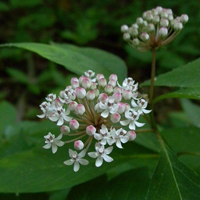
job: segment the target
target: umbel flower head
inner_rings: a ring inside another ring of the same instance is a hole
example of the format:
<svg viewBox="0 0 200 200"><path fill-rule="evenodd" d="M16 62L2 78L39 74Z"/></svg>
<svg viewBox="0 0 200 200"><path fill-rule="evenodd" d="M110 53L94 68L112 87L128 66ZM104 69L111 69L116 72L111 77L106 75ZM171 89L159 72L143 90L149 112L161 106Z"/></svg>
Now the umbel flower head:
<svg viewBox="0 0 200 200"><path fill-rule="evenodd" d="M95 72L88 70L84 75L78 78L75 77L71 79L71 84L61 91L59 95L49 94L44 102L40 106L42 114L37 116L40 118L47 118L56 123L57 126L60 126L60 132L57 137L53 134L49 132L44 138L46 144L42 147L46 149L52 148L52 152L55 154L59 147L72 142L74 146L74 151L70 148L68 151L70 158L63 163L66 165L72 165L75 172L79 171L80 165L86 165L90 162L84 158L87 155L92 158L96 159L95 166L100 167L104 162L112 162L113 158L109 155L112 151L114 146L121 149L123 148L123 144L133 140L136 138L136 128L144 126L144 123L139 122L139 118L141 115L149 113L151 111L146 109L147 105L147 101L137 92L138 84L131 78L126 78L120 86L117 75L111 74L107 81L103 74L97 74L95 78ZM60 140L66 137L66 141L62 141ZM89 152L93 148L93 151Z"/></svg>
<svg viewBox="0 0 200 200"><path fill-rule="evenodd" d="M143 52L152 49L156 49L169 43L180 33L183 28L183 27L188 20L188 15L184 14L180 16L176 17L173 14L172 10L170 9L163 8L159 6L151 10L149 10L143 13L142 17L137 18L135 23L133 23L130 28L126 25L121 26L121 30L123 33L123 37L132 47L137 49L138 50Z"/></svg>

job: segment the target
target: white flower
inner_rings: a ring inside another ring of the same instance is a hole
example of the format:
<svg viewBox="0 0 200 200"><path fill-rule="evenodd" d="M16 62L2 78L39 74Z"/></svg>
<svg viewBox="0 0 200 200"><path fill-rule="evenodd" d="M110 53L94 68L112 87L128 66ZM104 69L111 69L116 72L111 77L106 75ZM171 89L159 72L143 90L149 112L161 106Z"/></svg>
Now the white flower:
<svg viewBox="0 0 200 200"><path fill-rule="evenodd" d="M88 70L88 71L84 73L86 77L90 78L94 76L95 74L96 73L91 70Z"/></svg>
<svg viewBox="0 0 200 200"><path fill-rule="evenodd" d="M147 101L146 101L143 99L139 99L137 102L137 104L133 99L131 102L132 107L140 114L144 113L147 114L151 112L151 110L147 110L146 108L148 104Z"/></svg>
<svg viewBox="0 0 200 200"><path fill-rule="evenodd" d="M97 158L96 163L95 161L95 166L98 167L99 167L103 164L103 160L107 162L112 162L113 160L114 159L107 155L110 154L112 152L113 148L112 146L105 149L104 145L102 145L98 143L97 144L96 142L95 147L96 152L89 152L88 155L92 158Z"/></svg>
<svg viewBox="0 0 200 200"><path fill-rule="evenodd" d="M111 129L110 134L111 132L111 135L113 138L115 142L117 147L119 148L123 148L121 144L121 143L125 143L129 141L129 136L127 135L127 131L121 128L116 131L115 129Z"/></svg>
<svg viewBox="0 0 200 200"><path fill-rule="evenodd" d="M129 109L129 110L125 112L125 116L127 119L128 120L120 121L120 123L121 125L126 126L129 124L129 129L134 130L135 130L137 125L137 127L141 127L145 124L143 123L137 122L137 121L139 118L139 113L138 113L133 109Z"/></svg>
<svg viewBox="0 0 200 200"><path fill-rule="evenodd" d="M106 145L108 143L110 145L112 145L114 141L113 140L111 137L110 133L107 128L103 123L100 130L100 134L96 133L94 134L94 138L98 140L100 140L100 142L102 145Z"/></svg>
<svg viewBox="0 0 200 200"><path fill-rule="evenodd" d="M85 156L86 152L85 148L84 150L83 150L78 154L77 152L70 149L69 150L69 155L71 158L71 159L64 161L65 166L66 165L70 165L74 164L73 170L76 172L80 169L80 164L85 165L87 165L89 162L85 159L82 158Z"/></svg>
<svg viewBox="0 0 200 200"><path fill-rule="evenodd" d="M48 117L56 110L54 104L50 104L49 102L43 102L40 106L40 108L43 113L44 114L38 115L36 116L40 118Z"/></svg>
<svg viewBox="0 0 200 200"><path fill-rule="evenodd" d="M110 113L112 113L110 114L116 113L118 108L117 109L117 104L115 103L115 99L112 97L108 97L105 102L106 103L102 103L101 100L98 105L98 106L102 111L101 115L103 118L107 118Z"/></svg>
<svg viewBox="0 0 200 200"><path fill-rule="evenodd" d="M62 134L61 134L56 138L55 139L55 135L50 132L49 131L48 135L47 135L43 137L47 140L44 142L47 144L43 146L44 149L48 149L52 147L52 152L55 153L56 153L57 149L57 145L58 146L60 147L64 145L64 142L62 141L60 141L62 137Z"/></svg>
<svg viewBox="0 0 200 200"><path fill-rule="evenodd" d="M61 108L58 108L55 112L50 115L49 118L51 121L56 122L57 120L57 125L59 126L63 125L64 121L68 122L73 118L71 117L66 116L70 114L70 110L68 109L66 112L65 109Z"/></svg>

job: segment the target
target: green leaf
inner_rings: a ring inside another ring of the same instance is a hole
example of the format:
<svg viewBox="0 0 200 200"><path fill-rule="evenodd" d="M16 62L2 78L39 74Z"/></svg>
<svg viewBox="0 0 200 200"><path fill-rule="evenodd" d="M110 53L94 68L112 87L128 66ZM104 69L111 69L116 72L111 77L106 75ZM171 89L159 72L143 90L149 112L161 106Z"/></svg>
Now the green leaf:
<svg viewBox="0 0 200 200"><path fill-rule="evenodd" d="M148 200L161 200L159 199L166 200L184 200L182 199L189 200L199 200L200 198L200 178L198 175L188 168L182 163L181 163L171 150L164 144L163 150L160 157L159 162L156 169L151 182L146 198Z"/></svg>
<svg viewBox="0 0 200 200"><path fill-rule="evenodd" d="M138 169L132 170L125 172L114 178L109 181L108 182L106 176L102 176L89 182L76 186L72 189L67 198L68 200L72 199L81 200L94 200L92 199L99 200L105 199L110 200L131 200L129 199L140 200L145 199L145 194L147 191L149 183L148 169L146 168L140 168ZM92 187L92 192L91 190Z"/></svg>
<svg viewBox="0 0 200 200"><path fill-rule="evenodd" d="M19 82L22 83L29 85L27 84L29 84L29 80L27 75L21 71L13 68L9 68L6 70L9 74L14 80Z"/></svg>
<svg viewBox="0 0 200 200"><path fill-rule="evenodd" d="M190 88L182 89L172 92L159 96L153 100L153 104L157 103L158 101L168 98L181 98L196 99L200 99L200 87L196 87L198 88Z"/></svg>
<svg viewBox="0 0 200 200"><path fill-rule="evenodd" d="M51 45L55 45L61 47L65 49L69 49L74 50L87 57L94 60L100 64L102 66L110 71L110 74L113 73L117 74L121 80L121 81L127 77L127 69L125 64L123 60L122 60L118 57L112 54L105 51L99 49L86 47L86 48L77 47L73 45L63 44L58 44L54 43Z"/></svg>
<svg viewBox="0 0 200 200"><path fill-rule="evenodd" d="M82 48L77 47L69 45L69 49L67 47L68 45L60 46L62 45L51 45L35 43L17 43L13 44L8 44L0 45L0 47L16 47L25 49L36 53L45 58L58 64L62 65L69 70L77 74L81 75L89 69L94 71L97 73L103 73L107 77L113 73L117 74L120 78L125 78L127 72L125 64L121 59L109 53L99 50L91 48L86 48L86 51Z"/></svg>
<svg viewBox="0 0 200 200"><path fill-rule="evenodd" d="M41 148L40 150L28 151L22 152L12 156L6 157L0 160L0 192L32 192L51 191L61 189L68 188L104 174L108 170L127 162L129 163L131 169L143 166L154 166L155 162L157 159L158 155L153 152L134 143L130 142L130 143L124 146L124 150L115 149L112 156L115 160L111 163L103 163L103 166L99 169L94 166L94 160L93 158L88 166L81 166L80 171L76 172L78 173L73 172L72 166L67 166L63 164L63 161L69 159L68 155L68 151L65 146L61 149L54 155L52 155L51 151L45 150Z"/></svg>
<svg viewBox="0 0 200 200"><path fill-rule="evenodd" d="M196 87L200 87L200 83L199 79L200 75L200 58L196 60L181 67L179 67L171 71L164 74L158 76L155 80L155 86L160 86L179 87L192 87L192 88ZM141 85L150 85L150 81L146 81Z"/></svg>
<svg viewBox="0 0 200 200"><path fill-rule="evenodd" d="M184 112L185 110L186 115L188 118L188 119L191 123L192 124L200 128L200 106L197 105L186 99L182 99L181 101Z"/></svg>
<svg viewBox="0 0 200 200"><path fill-rule="evenodd" d="M1 118L0 123L0 135L2 135L2 133L6 127L7 127L11 124L15 123L15 122L17 118L16 110L10 103L6 102L1 102L0 105L0 120Z"/></svg>

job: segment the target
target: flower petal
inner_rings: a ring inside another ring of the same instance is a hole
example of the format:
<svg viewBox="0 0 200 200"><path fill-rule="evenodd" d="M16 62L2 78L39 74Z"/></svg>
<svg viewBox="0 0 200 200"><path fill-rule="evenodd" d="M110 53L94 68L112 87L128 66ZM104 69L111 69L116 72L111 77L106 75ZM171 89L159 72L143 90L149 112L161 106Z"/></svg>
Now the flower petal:
<svg viewBox="0 0 200 200"><path fill-rule="evenodd" d="M89 152L88 155L92 158L97 158L98 156L96 152Z"/></svg>
<svg viewBox="0 0 200 200"><path fill-rule="evenodd" d="M133 120L129 125L129 129L134 130L135 130L135 122Z"/></svg>
<svg viewBox="0 0 200 200"><path fill-rule="evenodd" d="M75 161L71 159L69 160L64 161L64 164L67 165L72 165L74 162Z"/></svg>
<svg viewBox="0 0 200 200"><path fill-rule="evenodd" d="M127 136L125 136L121 138L121 142L124 143L128 142L129 141L129 137Z"/></svg>
<svg viewBox="0 0 200 200"><path fill-rule="evenodd" d="M105 110L101 113L101 115L103 118L107 118L109 114L109 110L107 109Z"/></svg>
<svg viewBox="0 0 200 200"><path fill-rule="evenodd" d="M48 149L51 148L51 143L49 143L43 146L44 149Z"/></svg>
<svg viewBox="0 0 200 200"><path fill-rule="evenodd" d="M96 161L95 164L96 167L100 167L103 163L103 158L100 156L99 156Z"/></svg>
<svg viewBox="0 0 200 200"><path fill-rule="evenodd" d="M127 120L121 121L120 122L121 125L125 126L129 124L130 122L130 120L128 118Z"/></svg>
<svg viewBox="0 0 200 200"><path fill-rule="evenodd" d="M116 142L116 146L121 149L123 149L122 144L121 146L121 141L118 139Z"/></svg>
<svg viewBox="0 0 200 200"><path fill-rule="evenodd" d="M104 150L105 154L110 154L112 152L113 148L113 146L109 147Z"/></svg>
<svg viewBox="0 0 200 200"><path fill-rule="evenodd" d="M55 141L55 144L60 147L64 145L65 143L62 141Z"/></svg>
<svg viewBox="0 0 200 200"><path fill-rule="evenodd" d="M83 165L85 165L89 164L88 160L84 159L79 159L79 163Z"/></svg>
<svg viewBox="0 0 200 200"><path fill-rule="evenodd" d="M59 126L63 125L64 121L62 117L60 117L57 123L57 126Z"/></svg>
<svg viewBox="0 0 200 200"><path fill-rule="evenodd" d="M113 160L114 159L109 156L105 154L102 156L105 161L108 162L112 162Z"/></svg>
<svg viewBox="0 0 200 200"><path fill-rule="evenodd" d="M52 144L52 153L56 153L57 149L58 149L56 145L54 144Z"/></svg>
<svg viewBox="0 0 200 200"><path fill-rule="evenodd" d="M86 153L86 149L85 149L81 151L78 155L80 158L84 157Z"/></svg>
<svg viewBox="0 0 200 200"><path fill-rule="evenodd" d="M76 173L80 168L80 166L79 162L76 161L74 164L74 168L73 168Z"/></svg>
<svg viewBox="0 0 200 200"><path fill-rule="evenodd" d="M135 121L135 125L138 127L141 127L145 125L145 123L142 123Z"/></svg>

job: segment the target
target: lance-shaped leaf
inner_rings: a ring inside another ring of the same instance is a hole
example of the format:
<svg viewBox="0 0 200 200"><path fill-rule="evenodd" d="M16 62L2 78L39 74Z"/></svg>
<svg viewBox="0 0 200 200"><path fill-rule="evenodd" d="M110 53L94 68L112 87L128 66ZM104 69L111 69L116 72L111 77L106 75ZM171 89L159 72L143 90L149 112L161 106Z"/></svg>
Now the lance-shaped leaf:
<svg viewBox="0 0 200 200"><path fill-rule="evenodd" d="M64 46L60 45L52 44L53 45L34 43L13 43L7 44L0 45L0 47L16 47L28 50L34 52L47 59L63 66L70 71L75 73L81 75L86 71L90 69L98 73L103 73L107 77L112 73L116 74L123 79L127 76L127 71L125 63L118 57L110 53L92 48L81 48L74 46L65 44Z"/></svg>
<svg viewBox="0 0 200 200"><path fill-rule="evenodd" d="M151 182L146 198L148 200L159 200L163 199L172 200L199 200L200 198L200 177L194 172L188 168L181 162L178 159L170 149L164 143L163 150L162 152L156 169Z"/></svg>

